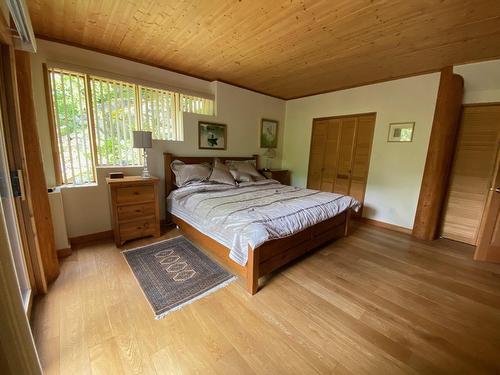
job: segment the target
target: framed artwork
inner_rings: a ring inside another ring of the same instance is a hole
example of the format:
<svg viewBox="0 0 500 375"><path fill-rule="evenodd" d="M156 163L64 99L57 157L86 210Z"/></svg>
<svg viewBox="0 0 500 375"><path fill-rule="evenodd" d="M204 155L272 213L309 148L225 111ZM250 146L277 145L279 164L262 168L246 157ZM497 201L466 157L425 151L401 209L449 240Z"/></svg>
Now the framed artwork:
<svg viewBox="0 0 500 375"><path fill-rule="evenodd" d="M276 148L278 139L278 121L267 119L262 119L261 121L260 148Z"/></svg>
<svg viewBox="0 0 500 375"><path fill-rule="evenodd" d="M225 150L227 147L227 128L225 124L221 124L202 121L198 121L199 149L206 149Z"/></svg>
<svg viewBox="0 0 500 375"><path fill-rule="evenodd" d="M414 126L416 122L406 122L404 123L390 123L389 125L388 142L412 142Z"/></svg>

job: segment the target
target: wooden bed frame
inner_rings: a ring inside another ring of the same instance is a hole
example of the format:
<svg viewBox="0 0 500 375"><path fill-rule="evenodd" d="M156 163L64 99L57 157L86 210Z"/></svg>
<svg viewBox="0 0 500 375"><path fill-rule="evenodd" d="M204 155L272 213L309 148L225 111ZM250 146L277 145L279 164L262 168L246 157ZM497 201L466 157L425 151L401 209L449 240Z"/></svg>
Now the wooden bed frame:
<svg viewBox="0 0 500 375"><path fill-rule="evenodd" d="M306 253L332 240L348 235L350 209L343 213L325 221L319 223L291 236L280 239L271 240L254 249L249 246L247 266L241 266L229 258L229 249L215 240L199 231L178 217L166 211L167 222L172 222L178 226L191 238L241 277L246 279L246 287L249 293L254 294L258 291L259 283L259 278L268 274ZM187 157L175 156L169 153L164 153L165 183L165 198L176 188L174 183L175 177L170 167L172 160L180 160L187 164L194 164L207 162L212 164L214 156L200 157ZM251 157L218 157L221 161L230 160L254 160L258 164L258 154Z"/></svg>

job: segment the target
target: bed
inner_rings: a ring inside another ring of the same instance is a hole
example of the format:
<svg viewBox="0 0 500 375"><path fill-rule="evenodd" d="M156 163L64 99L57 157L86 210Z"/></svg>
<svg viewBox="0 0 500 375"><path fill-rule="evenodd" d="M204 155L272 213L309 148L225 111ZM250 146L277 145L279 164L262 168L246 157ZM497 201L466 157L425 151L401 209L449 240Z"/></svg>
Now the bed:
<svg viewBox="0 0 500 375"><path fill-rule="evenodd" d="M177 189L175 185L175 177L170 167L171 161L178 160L186 164L212 163L215 157L182 157L164 153L166 211L167 221L175 224L183 230L187 236L199 244L234 272L246 280L247 291L253 295L258 291L260 278L272 272L302 255L330 241L347 235L351 210L359 208L359 203L350 197L281 185L276 181L270 180L242 183L237 188L225 185L195 184ZM258 166L258 155L250 157L217 157L221 161L253 161Z"/></svg>

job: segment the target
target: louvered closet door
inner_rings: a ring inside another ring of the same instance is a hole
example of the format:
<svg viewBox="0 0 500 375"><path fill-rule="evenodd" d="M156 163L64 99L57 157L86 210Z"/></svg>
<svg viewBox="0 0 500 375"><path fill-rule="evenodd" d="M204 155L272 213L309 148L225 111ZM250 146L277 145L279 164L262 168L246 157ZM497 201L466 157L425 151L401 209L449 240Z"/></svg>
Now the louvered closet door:
<svg viewBox="0 0 500 375"><path fill-rule="evenodd" d="M315 120L313 124L310 151L308 179L307 187L311 189L319 190L321 189L323 166L324 159L328 125L328 120Z"/></svg>
<svg viewBox="0 0 500 375"><path fill-rule="evenodd" d="M323 170L320 188L319 190L323 191L332 192L334 189L335 180L337 172L338 150L339 138L341 125L341 121L337 119L333 119L328 122L323 162Z"/></svg>
<svg viewBox="0 0 500 375"><path fill-rule="evenodd" d="M369 115L367 116L361 116L357 118L356 140L354 150L354 154L352 166L350 190L348 193L362 203L364 199L370 160L375 120L375 115Z"/></svg>
<svg viewBox="0 0 500 375"><path fill-rule="evenodd" d="M349 195L350 187L350 182L352 170L352 165L357 119L356 117L341 118L340 138L339 142L338 165L336 179L333 191L340 194Z"/></svg>
<svg viewBox="0 0 500 375"><path fill-rule="evenodd" d="M482 219L487 196L490 188L500 141L500 105L483 106L472 106L464 107L450 179L447 201L444 210L442 230L443 237L475 245L477 241L478 234Z"/></svg>

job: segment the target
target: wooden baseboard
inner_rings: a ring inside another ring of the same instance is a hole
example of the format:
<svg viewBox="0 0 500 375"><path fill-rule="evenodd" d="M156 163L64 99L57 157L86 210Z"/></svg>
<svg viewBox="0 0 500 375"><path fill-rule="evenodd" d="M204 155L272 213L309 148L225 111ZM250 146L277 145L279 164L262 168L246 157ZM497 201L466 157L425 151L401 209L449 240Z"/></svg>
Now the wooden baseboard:
<svg viewBox="0 0 500 375"><path fill-rule="evenodd" d="M394 231L411 235L412 234L412 230L411 229L392 224L383 222L376 220L363 217L356 217L357 220L364 223L378 227L391 230Z"/></svg>
<svg viewBox="0 0 500 375"><path fill-rule="evenodd" d="M64 258L70 256L72 253L72 249L70 246L69 248L59 249L57 251L57 256L60 260L60 258Z"/></svg>
<svg viewBox="0 0 500 375"><path fill-rule="evenodd" d="M84 245L98 241L108 240L113 238L113 233L112 229L107 231L84 235L70 238L69 241L70 239L71 248L74 249L83 245Z"/></svg>

